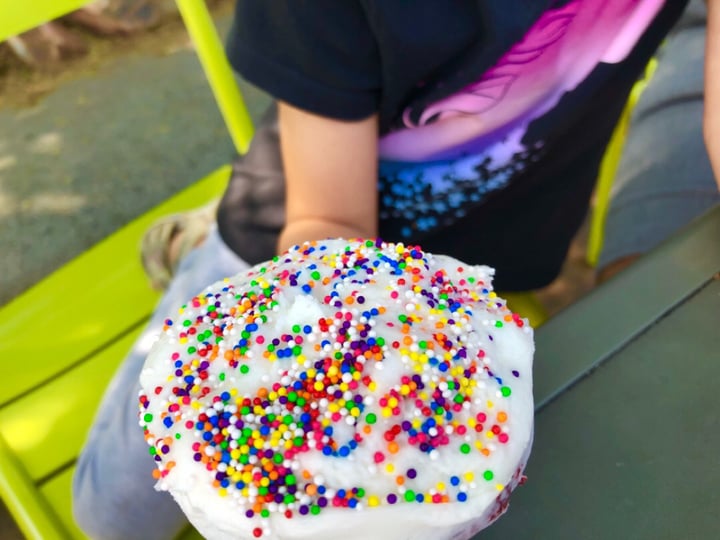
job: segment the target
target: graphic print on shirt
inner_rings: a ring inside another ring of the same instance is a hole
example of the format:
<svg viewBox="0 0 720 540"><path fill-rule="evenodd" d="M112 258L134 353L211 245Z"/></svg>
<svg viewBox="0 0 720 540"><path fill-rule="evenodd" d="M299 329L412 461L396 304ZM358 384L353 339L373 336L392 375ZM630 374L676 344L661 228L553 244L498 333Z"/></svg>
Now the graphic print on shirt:
<svg viewBox="0 0 720 540"><path fill-rule="evenodd" d="M578 87L600 63L617 63L625 58L662 7L664 0L571 0L563 5L546 11L514 46L474 83L467 86L459 92L419 110L407 109L403 115L403 128L388 133L380 140L380 218L398 224L400 236L406 238L452 223L483 201L488 193L501 189L543 154L544 140L527 140L528 125L553 109L564 95Z"/></svg>

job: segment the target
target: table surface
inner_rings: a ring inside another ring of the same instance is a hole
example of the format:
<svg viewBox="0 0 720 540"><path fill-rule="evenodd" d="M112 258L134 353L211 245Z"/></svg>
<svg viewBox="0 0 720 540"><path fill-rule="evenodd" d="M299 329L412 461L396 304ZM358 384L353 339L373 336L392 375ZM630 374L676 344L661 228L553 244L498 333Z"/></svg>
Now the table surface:
<svg viewBox="0 0 720 540"><path fill-rule="evenodd" d="M541 327L536 333L535 384L536 413L535 442L526 473L529 481L514 492L508 512L495 524L477 536L477 540L508 539L720 539L720 274L720 207L716 208L635 264Z"/></svg>

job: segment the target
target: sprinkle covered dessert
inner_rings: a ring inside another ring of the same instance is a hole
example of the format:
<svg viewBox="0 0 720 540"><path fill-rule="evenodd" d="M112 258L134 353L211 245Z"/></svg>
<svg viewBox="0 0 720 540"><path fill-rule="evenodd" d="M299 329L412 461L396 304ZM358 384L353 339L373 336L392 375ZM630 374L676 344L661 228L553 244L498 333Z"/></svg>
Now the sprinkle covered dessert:
<svg viewBox="0 0 720 540"><path fill-rule="evenodd" d="M414 539L465 539L492 523L506 509L510 493L520 481L531 448L533 423L532 373L533 333L526 320L511 312L492 289L492 268L466 265L452 258L423 252L419 247L373 241L336 239L299 245L263 264L211 286L189 301L165 326L141 373L140 422L156 466L157 488L171 493L195 527L208 539L310 539L317 540Z"/></svg>

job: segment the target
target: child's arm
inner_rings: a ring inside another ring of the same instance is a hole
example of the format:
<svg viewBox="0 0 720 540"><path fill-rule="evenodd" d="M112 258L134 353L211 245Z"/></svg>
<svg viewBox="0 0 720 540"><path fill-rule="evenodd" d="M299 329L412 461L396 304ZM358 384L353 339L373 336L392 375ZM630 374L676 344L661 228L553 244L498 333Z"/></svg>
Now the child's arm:
<svg viewBox="0 0 720 540"><path fill-rule="evenodd" d="M286 224L277 243L280 252L295 244L330 237L373 237L377 235L377 156L378 136L377 115L358 121L341 121L315 115L281 102L279 106L279 126L282 154L287 186L286 209Z"/></svg>
<svg viewBox="0 0 720 540"><path fill-rule="evenodd" d="M707 0L708 17L707 22L705 61L705 94L704 133L706 145L717 183L720 189L720 0Z"/></svg>

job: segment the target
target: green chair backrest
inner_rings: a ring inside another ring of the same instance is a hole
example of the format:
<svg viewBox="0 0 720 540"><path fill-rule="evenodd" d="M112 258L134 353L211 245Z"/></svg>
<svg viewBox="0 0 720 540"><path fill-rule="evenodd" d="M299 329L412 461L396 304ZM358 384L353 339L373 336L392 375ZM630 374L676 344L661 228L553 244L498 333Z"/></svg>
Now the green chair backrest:
<svg viewBox="0 0 720 540"><path fill-rule="evenodd" d="M0 0L0 43L10 37L14 36L71 12L86 4L92 0Z"/></svg>
<svg viewBox="0 0 720 540"><path fill-rule="evenodd" d="M233 142L239 154L245 154L253 134L253 125L233 73L226 56L222 42L217 32L205 2L197 0L176 0L177 5L189 33L206 76Z"/></svg>

